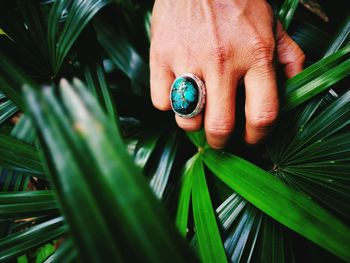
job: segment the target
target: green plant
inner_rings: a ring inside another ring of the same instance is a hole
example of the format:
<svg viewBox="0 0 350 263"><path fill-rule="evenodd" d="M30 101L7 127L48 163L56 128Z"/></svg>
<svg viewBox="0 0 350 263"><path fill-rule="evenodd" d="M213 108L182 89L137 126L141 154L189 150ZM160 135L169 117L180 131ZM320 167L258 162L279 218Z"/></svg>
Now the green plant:
<svg viewBox="0 0 350 263"><path fill-rule="evenodd" d="M348 88L350 65L350 17L329 9L332 23L327 27L316 28L314 18L307 19L297 1L288 0L278 6L280 19L309 56L308 66L303 72L286 82L281 78L283 106L280 120L269 140L260 148L249 148L241 142L239 124L232 141L225 151L214 151L207 146L203 132L185 134L174 126L171 113L159 113L151 107L148 91L148 70L149 20L152 1L72 0L19 0L0 2L0 261L71 262L140 261L159 262L172 261L235 262L350 261L349 195L350 147L349 123L350 115L350 92ZM346 2L339 1L338 6L346 6Z"/></svg>

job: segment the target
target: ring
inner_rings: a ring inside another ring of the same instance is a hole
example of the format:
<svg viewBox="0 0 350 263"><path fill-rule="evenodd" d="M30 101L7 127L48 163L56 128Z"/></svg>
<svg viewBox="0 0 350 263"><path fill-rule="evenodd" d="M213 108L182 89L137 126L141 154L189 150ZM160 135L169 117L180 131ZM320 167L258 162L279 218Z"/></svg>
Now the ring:
<svg viewBox="0 0 350 263"><path fill-rule="evenodd" d="M202 80L193 74L187 73L176 78L171 86L170 97L171 106L174 112L179 116L183 118L191 118L199 114L202 110L204 106L205 102L206 93L205 86Z"/></svg>

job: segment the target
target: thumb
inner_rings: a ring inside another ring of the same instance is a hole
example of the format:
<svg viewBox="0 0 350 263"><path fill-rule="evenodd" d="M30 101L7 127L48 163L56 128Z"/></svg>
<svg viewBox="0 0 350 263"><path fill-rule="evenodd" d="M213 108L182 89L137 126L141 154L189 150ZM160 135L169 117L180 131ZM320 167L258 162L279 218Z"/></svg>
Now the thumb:
<svg viewBox="0 0 350 263"><path fill-rule="evenodd" d="M277 27L277 48L278 58L280 63L285 66L285 72L287 77L290 78L302 71L305 58L305 54L302 50L284 30L280 22L278 20Z"/></svg>

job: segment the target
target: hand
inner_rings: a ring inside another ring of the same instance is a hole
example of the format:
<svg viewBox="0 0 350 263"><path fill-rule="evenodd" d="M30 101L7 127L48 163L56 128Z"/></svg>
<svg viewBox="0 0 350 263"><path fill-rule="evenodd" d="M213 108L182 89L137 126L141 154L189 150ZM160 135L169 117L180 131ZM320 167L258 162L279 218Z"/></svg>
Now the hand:
<svg viewBox="0 0 350 263"><path fill-rule="evenodd" d="M162 111L171 109L169 98L169 93L173 80L178 76L185 73L192 73L203 79L206 85L207 93L206 105L203 113L191 119L186 119L176 116L176 120L179 126L185 130L192 131L201 129L203 121L208 143L214 148L223 148L234 128L235 116L235 100L237 85L240 79L244 79L246 96L245 108L246 122L245 141L250 144L254 144L260 141L266 134L277 118L279 107L275 73L273 64L274 56L277 50L279 62L284 65L287 77L291 77L301 71L305 57L303 52L298 46L286 33L278 22L276 38L273 30L274 24L273 12L266 0L156 0L153 11L152 20L150 64L151 72L151 95L154 106Z"/></svg>

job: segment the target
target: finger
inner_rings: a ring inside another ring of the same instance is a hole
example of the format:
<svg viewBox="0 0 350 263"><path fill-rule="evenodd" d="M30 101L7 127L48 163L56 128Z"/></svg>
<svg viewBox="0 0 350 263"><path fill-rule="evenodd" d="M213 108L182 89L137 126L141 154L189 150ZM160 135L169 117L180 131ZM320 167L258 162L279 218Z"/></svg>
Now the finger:
<svg viewBox="0 0 350 263"><path fill-rule="evenodd" d="M245 108L246 116L246 124L245 141L249 144L255 144L262 140L276 120L278 113L278 96L275 73L271 62L271 65L261 66L249 69L245 76L246 102Z"/></svg>
<svg viewBox="0 0 350 263"><path fill-rule="evenodd" d="M279 21L277 27L277 48L278 58L281 64L285 65L285 72L287 77L290 78L294 76L303 70L303 66L305 59L305 55L301 48L293 40L284 30Z"/></svg>
<svg viewBox="0 0 350 263"><path fill-rule="evenodd" d="M151 53L150 66L150 74L151 76L150 80L151 88L151 97L153 105L158 109L164 111L170 110L171 106L169 98L170 89L173 82L175 78L175 76L171 69L167 66L154 59Z"/></svg>
<svg viewBox="0 0 350 263"><path fill-rule="evenodd" d="M240 75L231 73L217 74L209 72L205 77L207 92L207 99L205 109L204 124L207 141L211 147L219 149L224 147L233 131L235 118L235 98L237 85ZM212 72L216 72L214 69Z"/></svg>
<svg viewBox="0 0 350 263"><path fill-rule="evenodd" d="M200 114L190 119L183 118L177 115L175 117L177 123L179 127L186 131L196 131L200 129L202 125L203 114Z"/></svg>
<svg viewBox="0 0 350 263"><path fill-rule="evenodd" d="M175 117L177 123L179 127L187 131L195 131L199 130L202 126L202 124L203 114L201 113L191 118L183 118L177 115ZM190 73L195 75L199 78L203 80L203 75L201 71L202 70L199 70L197 66L183 66L183 64L176 63L179 65L174 67L174 72L175 72L177 77L178 77L186 73ZM188 65L190 64L185 64Z"/></svg>

